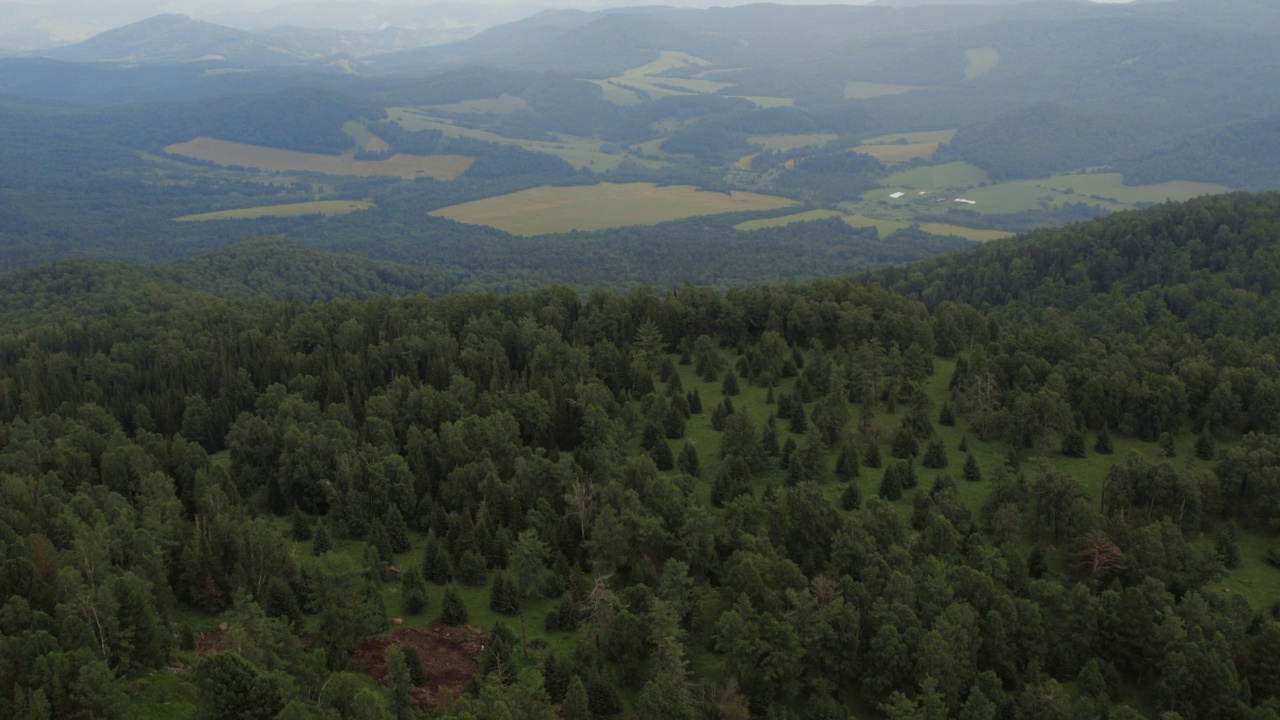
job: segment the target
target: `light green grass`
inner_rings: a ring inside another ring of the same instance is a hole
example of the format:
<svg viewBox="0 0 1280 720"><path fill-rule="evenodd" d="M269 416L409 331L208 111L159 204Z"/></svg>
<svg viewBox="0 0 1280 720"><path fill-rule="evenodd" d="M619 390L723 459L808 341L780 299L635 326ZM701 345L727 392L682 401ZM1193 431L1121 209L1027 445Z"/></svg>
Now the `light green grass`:
<svg viewBox="0 0 1280 720"><path fill-rule="evenodd" d="M188 678L184 677L169 669L160 669L152 672L142 678L127 685L127 701L121 709L123 717L133 720L184 720L196 717L195 690Z"/></svg>
<svg viewBox="0 0 1280 720"><path fill-rule="evenodd" d="M1156 203L1167 201L1183 201L1202 195L1226 192L1230 189L1223 185L1185 181L1172 181L1149 185L1132 186L1124 184L1123 176L1115 173L1096 173L1059 176L1043 179L1024 181L1022 183L1065 192L1070 189L1076 195L1096 195L1106 198L1111 198L1128 205L1147 202Z"/></svg>
<svg viewBox="0 0 1280 720"><path fill-rule="evenodd" d="M372 208L374 203L363 201L329 200L266 206L260 206L188 215L175 218L176 221L183 222L240 219L251 219L265 217L295 217L311 215L320 215L329 216L349 213Z"/></svg>
<svg viewBox="0 0 1280 720"><path fill-rule="evenodd" d="M943 130L887 134L867 139L862 142L863 146L896 143L902 141L909 143L928 143L945 144L950 142L956 133L956 128Z"/></svg>
<svg viewBox="0 0 1280 720"><path fill-rule="evenodd" d="M761 135L747 137L749 143L770 150L783 152L806 147L821 147L838 139L838 135L830 133L810 133L802 134Z"/></svg>
<svg viewBox="0 0 1280 720"><path fill-rule="evenodd" d="M930 222L921 224L920 229L928 233L938 235L953 235L977 242L984 242L1011 237L1014 233L996 230L980 229L945 223Z"/></svg>
<svg viewBox="0 0 1280 720"><path fill-rule="evenodd" d="M1234 593L1243 596L1256 610L1263 610L1280 601L1280 569L1268 565L1265 560L1268 550L1280 546L1280 538L1273 534L1242 532L1239 537L1240 565L1221 580L1210 586L1211 590L1224 594ZM1211 538L1205 537L1202 542L1214 542Z"/></svg>
<svg viewBox="0 0 1280 720"><path fill-rule="evenodd" d="M646 225L694 216L746 211L771 210L794 205L794 201L780 197L744 192L725 193L700 191L692 186L658 186L652 183L602 184L567 187L543 186L501 196L474 201L437 210L430 214L465 223L492 226L516 235L528 236L575 230L594 230L635 225Z"/></svg>
<svg viewBox="0 0 1280 720"><path fill-rule="evenodd" d="M932 190L948 188L969 188L983 183L989 180L986 172L968 163L959 161L938 165L926 166L903 171L890 175L881 181L881 186L921 190Z"/></svg>
<svg viewBox="0 0 1280 720"><path fill-rule="evenodd" d="M855 213L855 214L844 216L844 221L850 225L859 228L872 227L876 228L882 238L899 230L909 227L909 223L887 219L870 217L861 213Z"/></svg>
<svg viewBox="0 0 1280 720"><path fill-rule="evenodd" d="M1001 61L1001 56L997 48L990 47L968 49L965 53L966 64L965 73L965 80L972 80L986 74L998 66Z"/></svg>
<svg viewBox="0 0 1280 720"><path fill-rule="evenodd" d="M840 217L841 213L832 210L817 209L773 218L768 218L745 221L734 226L735 230L748 231L780 227L795 223L824 219L834 217Z"/></svg>
<svg viewBox="0 0 1280 720"><path fill-rule="evenodd" d="M862 100L902 94L926 88L919 86L888 84L863 81L850 81L846 86L843 93L845 99L854 100Z"/></svg>
<svg viewBox="0 0 1280 720"><path fill-rule="evenodd" d="M982 213L1010 213L1034 209L1051 203L1056 194L1030 184L1004 183L964 191L964 197L975 201L977 205L965 205L964 209L972 210Z"/></svg>
<svg viewBox="0 0 1280 720"><path fill-rule="evenodd" d="M495 98L491 98L467 100L454 103L429 106L430 110L452 114L508 114L530 108L523 98L509 94L504 94Z"/></svg>

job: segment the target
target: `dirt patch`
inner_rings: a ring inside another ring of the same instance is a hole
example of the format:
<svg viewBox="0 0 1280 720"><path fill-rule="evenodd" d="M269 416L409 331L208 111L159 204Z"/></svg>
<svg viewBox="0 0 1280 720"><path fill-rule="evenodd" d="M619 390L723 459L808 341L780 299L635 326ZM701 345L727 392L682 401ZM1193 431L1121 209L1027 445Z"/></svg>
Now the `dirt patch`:
<svg viewBox="0 0 1280 720"><path fill-rule="evenodd" d="M349 669L371 676L383 686L391 686L387 668L387 651L391 646L403 644L415 647L421 657L426 678L425 682L413 690L413 702L419 709L436 710L440 690L448 689L454 697L460 696L467 682L476 672L478 664L476 659L487 639L480 630L471 626L454 627L446 626L438 619L418 628L399 628L388 636L373 638L361 642L348 658Z"/></svg>

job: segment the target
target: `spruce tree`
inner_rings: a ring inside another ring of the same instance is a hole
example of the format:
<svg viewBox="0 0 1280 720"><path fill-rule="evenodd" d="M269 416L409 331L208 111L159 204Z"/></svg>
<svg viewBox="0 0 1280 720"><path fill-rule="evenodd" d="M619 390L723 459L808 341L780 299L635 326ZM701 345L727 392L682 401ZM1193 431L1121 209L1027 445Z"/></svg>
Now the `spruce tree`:
<svg viewBox="0 0 1280 720"><path fill-rule="evenodd" d="M669 471L673 469L675 465L675 458L668 442L664 439L660 439L655 446L649 453L659 471Z"/></svg>
<svg viewBox="0 0 1280 720"><path fill-rule="evenodd" d="M425 610L428 604L428 592L421 570L416 567L409 567L401 574L401 591L404 614L412 616L420 614Z"/></svg>
<svg viewBox="0 0 1280 720"><path fill-rule="evenodd" d="M575 675L570 679L565 695L562 710L563 720L592 720L592 714L589 707L589 702L586 688L579 676Z"/></svg>
<svg viewBox="0 0 1280 720"><path fill-rule="evenodd" d="M405 553L411 549L408 527L401 512L396 506L391 505L387 512L387 523L386 528L392 553Z"/></svg>
<svg viewBox="0 0 1280 720"><path fill-rule="evenodd" d="M919 450L918 442L911 430L906 424L900 424L895 433L891 445L891 454L894 458L903 459L911 458L918 454Z"/></svg>
<svg viewBox="0 0 1280 720"><path fill-rule="evenodd" d="M688 441L684 445L677 460L677 464L681 471L688 475L696 478L701 477L699 457L696 448L692 442Z"/></svg>
<svg viewBox="0 0 1280 720"><path fill-rule="evenodd" d="M304 513L299 509L295 507L292 518L292 526L290 535L293 540L300 542L306 541L312 538L313 532L311 524Z"/></svg>
<svg viewBox="0 0 1280 720"><path fill-rule="evenodd" d="M1196 457L1202 460L1212 460L1215 455L1215 444L1211 433L1207 424L1198 438L1195 447L1195 453Z"/></svg>
<svg viewBox="0 0 1280 720"><path fill-rule="evenodd" d="M422 564L422 577L427 581L437 585L444 585L452 581L453 577L447 553L443 545L434 534L429 534L424 552Z"/></svg>
<svg viewBox="0 0 1280 720"><path fill-rule="evenodd" d="M507 578L506 573L499 572L494 574L490 595L490 609L497 613L508 616L516 616L520 614L520 606L515 587Z"/></svg>
<svg viewBox="0 0 1280 720"><path fill-rule="evenodd" d="M780 448L778 443L776 423L775 417L771 414L761 434L761 447L766 456L771 457L777 457L780 453Z"/></svg>
<svg viewBox="0 0 1280 720"><path fill-rule="evenodd" d="M313 553L318 556L329 552L332 548L332 540L324 523L319 523L316 529L313 540Z"/></svg>
<svg viewBox="0 0 1280 720"><path fill-rule="evenodd" d="M466 606L457 588L449 584L445 589L442 601L441 621L445 624L451 626L459 626L467 623L469 618Z"/></svg>
<svg viewBox="0 0 1280 720"><path fill-rule="evenodd" d="M697 388L694 388L687 393L687 401L690 413L693 415L701 414L703 410L701 398Z"/></svg>
<svg viewBox="0 0 1280 720"><path fill-rule="evenodd" d="M943 443L940 440L936 439L930 442L922 459L922 466L929 469L941 469L947 467L948 460Z"/></svg>
<svg viewBox="0 0 1280 720"><path fill-rule="evenodd" d="M903 484L899 469L900 467L899 463L892 463L885 471L878 489L878 495L886 500L893 501L899 500L902 496L903 492Z"/></svg>
<svg viewBox="0 0 1280 720"><path fill-rule="evenodd" d="M882 467L882 458L880 449L877 442L873 441L868 446L863 457L863 464L865 467L877 469Z"/></svg>
<svg viewBox="0 0 1280 720"><path fill-rule="evenodd" d="M860 508L862 499L861 491L856 482L850 482L842 493L840 502L843 509L847 511L852 511Z"/></svg>
<svg viewBox="0 0 1280 720"><path fill-rule="evenodd" d="M949 402L944 402L940 411L938 424L945 427L950 427L954 426L956 420L953 408Z"/></svg>
<svg viewBox="0 0 1280 720"><path fill-rule="evenodd" d="M1085 457L1085 439L1082 433L1077 431L1070 431L1063 436L1061 446L1061 452L1064 457L1081 458Z"/></svg>
<svg viewBox="0 0 1280 720"><path fill-rule="evenodd" d="M406 643L399 646L403 654L403 661L408 671L410 682L415 686L421 686L427 679L420 653L415 646Z"/></svg>
<svg viewBox="0 0 1280 720"><path fill-rule="evenodd" d="M962 470L963 475L966 481L973 482L979 482L982 478L981 470L975 458L972 454L968 454Z"/></svg>
<svg viewBox="0 0 1280 720"><path fill-rule="evenodd" d="M860 471L858 454L855 447L850 443L846 443L842 448L837 458L835 469L835 473L838 479L843 482L849 482L854 478L859 476Z"/></svg>
<svg viewBox="0 0 1280 720"><path fill-rule="evenodd" d="M796 434L804 434L808 428L808 420L803 405L798 402L793 403L790 411L789 426L790 432Z"/></svg>
<svg viewBox="0 0 1280 720"><path fill-rule="evenodd" d="M1111 438L1105 425L1097 436L1094 447L1094 451L1099 454L1109 455L1114 452Z"/></svg>
<svg viewBox="0 0 1280 720"><path fill-rule="evenodd" d="M740 392L738 376L731 368L726 374L722 383L722 394L727 397L738 396Z"/></svg>

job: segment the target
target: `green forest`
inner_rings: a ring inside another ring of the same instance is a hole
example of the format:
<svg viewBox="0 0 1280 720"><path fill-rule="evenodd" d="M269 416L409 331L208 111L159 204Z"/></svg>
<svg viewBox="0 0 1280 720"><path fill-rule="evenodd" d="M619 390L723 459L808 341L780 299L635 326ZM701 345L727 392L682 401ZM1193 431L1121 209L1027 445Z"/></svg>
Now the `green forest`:
<svg viewBox="0 0 1280 720"><path fill-rule="evenodd" d="M546 719L1001 720L1280 718L1280 311L1272 288L1280 277L1280 194L1225 194L1131 212L838 279L732 287L585 282L426 297L439 275L259 241L216 256L151 267L80 260L0 276L0 718Z"/></svg>

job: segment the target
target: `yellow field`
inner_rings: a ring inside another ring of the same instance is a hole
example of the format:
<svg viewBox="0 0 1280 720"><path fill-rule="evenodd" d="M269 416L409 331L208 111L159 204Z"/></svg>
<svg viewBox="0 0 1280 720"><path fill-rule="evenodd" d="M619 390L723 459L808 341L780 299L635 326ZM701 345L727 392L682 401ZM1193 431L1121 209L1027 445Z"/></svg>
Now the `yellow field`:
<svg viewBox="0 0 1280 720"><path fill-rule="evenodd" d="M760 154L756 153L741 157L735 164L735 167L742 170L749 171L752 169L754 159Z"/></svg>
<svg viewBox="0 0 1280 720"><path fill-rule="evenodd" d="M778 217L746 221L735 225L734 229L742 231L748 231L780 227L790 224L842 216L838 211L818 209Z"/></svg>
<svg viewBox="0 0 1280 720"><path fill-rule="evenodd" d="M433 110L448 113L463 114L509 114L529 107L524 99L510 94L504 94L496 98L468 100L455 103L427 106Z"/></svg>
<svg viewBox="0 0 1280 720"><path fill-rule="evenodd" d="M409 179L420 177L429 177L439 180L451 180L463 174L471 165L473 158L453 155L421 156L398 154L386 159L373 161L354 159L354 152L336 156L271 148L227 141L201 136L187 142L169 145L164 152L227 166L239 166L278 172L312 172L324 174L368 177L387 176Z"/></svg>
<svg viewBox="0 0 1280 720"><path fill-rule="evenodd" d="M943 223L922 223L920 229L931 234L942 235L955 235L972 241L983 242L1011 237L1014 233L1003 231L978 229Z"/></svg>
<svg viewBox="0 0 1280 720"><path fill-rule="evenodd" d="M906 144L881 144L863 145L853 148L853 151L873 157L885 163L893 163L906 162L914 159L932 157L941 146L937 143L908 143Z"/></svg>
<svg viewBox="0 0 1280 720"><path fill-rule="evenodd" d="M820 147L838 139L838 135L827 133L810 133L806 134L776 135L765 135L751 136L747 138L749 143L770 150L784 152L795 149L813 146Z"/></svg>
<svg viewBox="0 0 1280 720"><path fill-rule="evenodd" d="M990 47L965 50L965 56L967 64L965 71L965 80L973 80L989 72L999 65L1001 61L1001 56L997 48Z"/></svg>
<svg viewBox="0 0 1280 720"><path fill-rule="evenodd" d="M862 81L851 81L846 86L844 92L845 99L856 100L872 99L872 98L902 94L923 88L918 86L886 84Z"/></svg>
<svg viewBox="0 0 1280 720"><path fill-rule="evenodd" d="M318 214L328 216L348 213L373 207L373 203L361 201L331 200L245 208L181 216L173 219L180 222L240 219L251 219L265 217L293 217Z"/></svg>
<svg viewBox="0 0 1280 720"><path fill-rule="evenodd" d="M501 196L474 201L433 211L430 215L444 217L463 223L491 226L515 235L529 236L575 230L595 230L633 225L645 225L695 216L744 211L770 210L795 205L794 201L785 198L746 192L721 193L700 191L690 186L658 186L652 183L635 183L621 184L604 183L591 186L560 187L543 186Z"/></svg>

